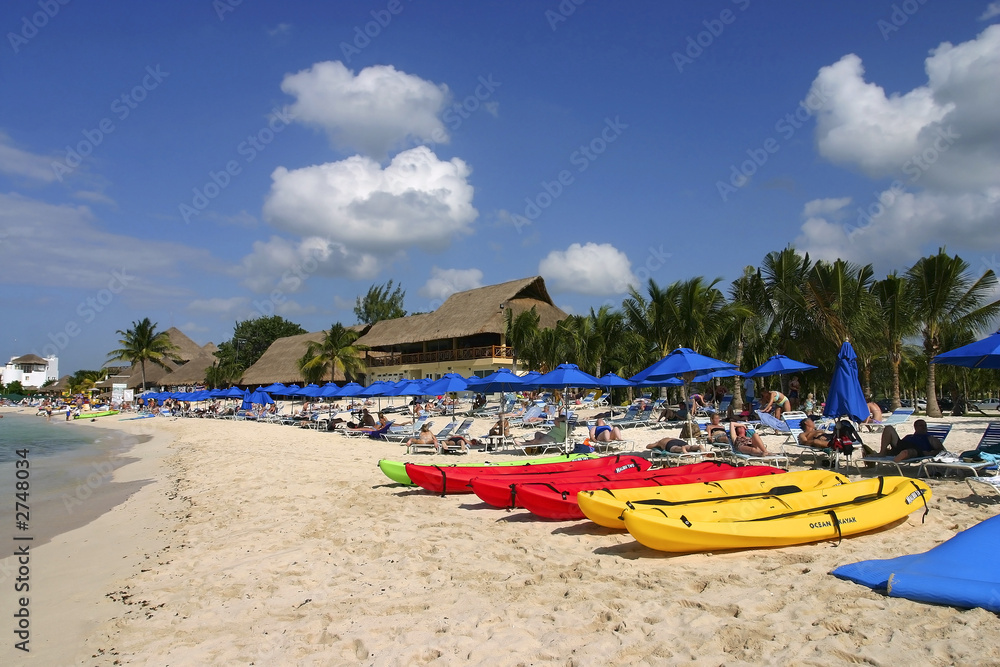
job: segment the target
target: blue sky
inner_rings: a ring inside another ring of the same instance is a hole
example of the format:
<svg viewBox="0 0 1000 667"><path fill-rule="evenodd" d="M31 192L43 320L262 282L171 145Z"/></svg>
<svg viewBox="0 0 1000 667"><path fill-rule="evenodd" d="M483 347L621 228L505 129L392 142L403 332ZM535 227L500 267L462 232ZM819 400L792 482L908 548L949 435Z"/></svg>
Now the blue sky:
<svg viewBox="0 0 1000 667"><path fill-rule="evenodd" d="M264 3L232 0L122 3L36 0L5 3L0 11L0 307L0 356L58 352L62 372L99 366L130 321L148 316L163 328L176 325L200 343L229 339L235 320L276 312L313 331L353 319L354 298L391 277L404 287L408 311L431 311L452 291L542 274L556 303L572 313L622 300L628 286L652 278L662 284L696 275L733 279L743 267L790 243L816 257L872 262L882 275L944 245L966 258L977 272L1000 266L1000 114L1000 3L959 1L767 3L756 0L701 2L420 2Z"/></svg>

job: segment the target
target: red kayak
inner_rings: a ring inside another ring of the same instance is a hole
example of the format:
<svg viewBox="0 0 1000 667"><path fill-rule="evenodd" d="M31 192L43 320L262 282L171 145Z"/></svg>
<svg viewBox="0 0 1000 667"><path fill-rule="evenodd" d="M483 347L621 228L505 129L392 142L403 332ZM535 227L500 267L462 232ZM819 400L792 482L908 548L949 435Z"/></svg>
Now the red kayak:
<svg viewBox="0 0 1000 667"><path fill-rule="evenodd" d="M559 471L555 472L506 475L495 476L488 474L472 478L471 485L473 492L486 503L501 508L519 507L516 494L521 483L538 482L549 482L558 479L559 483L575 481L597 483L599 485L610 480L642 478L649 475L650 461L634 456L632 461L624 460L616 465L597 469Z"/></svg>
<svg viewBox="0 0 1000 667"><path fill-rule="evenodd" d="M648 469L650 462L644 458L632 456L616 455L601 458L568 460L563 462L543 464L527 464L523 466L444 466L413 464L406 463L406 472L412 482L429 491L436 493L472 493L470 482L472 478L480 476L521 475L532 473L553 473L563 471L600 471L604 469L635 463Z"/></svg>
<svg viewBox="0 0 1000 667"><path fill-rule="evenodd" d="M659 474L641 479L617 479L602 483L556 480L539 483L522 483L517 485L516 496L518 505L541 517L561 520L586 519L577 502L577 492L600 488L610 489L697 483L784 473L784 471L770 466L729 466L725 464L712 464L714 468L694 470L705 464L695 464L673 468L676 473L671 475Z"/></svg>

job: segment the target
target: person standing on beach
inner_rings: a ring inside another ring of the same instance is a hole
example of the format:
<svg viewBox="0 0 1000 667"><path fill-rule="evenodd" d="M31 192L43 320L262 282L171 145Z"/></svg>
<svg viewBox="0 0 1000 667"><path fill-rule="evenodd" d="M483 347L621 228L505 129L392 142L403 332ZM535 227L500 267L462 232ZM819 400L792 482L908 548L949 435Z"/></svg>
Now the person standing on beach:
<svg viewBox="0 0 1000 667"><path fill-rule="evenodd" d="M797 376L792 376L788 386L789 388L788 398L790 403L790 408L793 412L798 409L800 392L800 383Z"/></svg>

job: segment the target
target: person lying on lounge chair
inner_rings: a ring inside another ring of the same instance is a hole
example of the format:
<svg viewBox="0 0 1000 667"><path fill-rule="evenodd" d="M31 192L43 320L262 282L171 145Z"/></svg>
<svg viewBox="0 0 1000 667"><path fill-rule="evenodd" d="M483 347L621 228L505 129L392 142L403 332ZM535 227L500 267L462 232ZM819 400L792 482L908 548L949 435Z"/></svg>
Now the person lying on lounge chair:
<svg viewBox="0 0 1000 667"><path fill-rule="evenodd" d="M432 444L439 448L438 440L431 430L429 425L425 423L421 425L418 435L402 443L404 446L409 447L414 444Z"/></svg>
<svg viewBox="0 0 1000 667"><path fill-rule="evenodd" d="M456 434L452 434L447 437L440 445L438 449L439 453L447 453L450 451L460 449L465 452L468 452L471 446L480 446L479 441L474 439L470 440L464 436Z"/></svg>
<svg viewBox="0 0 1000 667"><path fill-rule="evenodd" d="M821 449L825 449L830 447L832 442L832 437L830 434L817 429L815 423L812 418L807 417L801 420L800 425L802 432L798 437L798 443L803 446L811 447Z"/></svg>
<svg viewBox="0 0 1000 667"><path fill-rule="evenodd" d="M598 418L594 426L590 427L590 439L593 441L607 442L624 440L621 429L617 426L609 426L603 418Z"/></svg>
<svg viewBox="0 0 1000 667"><path fill-rule="evenodd" d="M735 433L735 446L740 453L760 457L772 455L767 450L760 436L753 427L746 424L737 423L732 426Z"/></svg>
<svg viewBox="0 0 1000 667"><path fill-rule="evenodd" d="M646 445L646 449L654 449L667 452L676 453L683 453L698 452L702 451L702 445L695 443L690 445L687 441L672 437L666 437L654 442Z"/></svg>
<svg viewBox="0 0 1000 667"><path fill-rule="evenodd" d="M501 425L501 420L499 420L490 428L489 433L490 436L497 436L502 434L508 437L510 436L510 425L508 419L504 418L502 426Z"/></svg>
<svg viewBox="0 0 1000 667"><path fill-rule="evenodd" d="M710 443L729 444L729 436L726 427L721 424L721 416L717 413L713 413L710 419L710 423L706 427L706 432L707 438Z"/></svg>
<svg viewBox="0 0 1000 667"><path fill-rule="evenodd" d="M914 422L914 433L901 438L893 426L886 426L882 434L880 456L892 456L896 462L908 459L935 455L943 451L944 447L940 440L927 432L927 425L925 420L920 419Z"/></svg>

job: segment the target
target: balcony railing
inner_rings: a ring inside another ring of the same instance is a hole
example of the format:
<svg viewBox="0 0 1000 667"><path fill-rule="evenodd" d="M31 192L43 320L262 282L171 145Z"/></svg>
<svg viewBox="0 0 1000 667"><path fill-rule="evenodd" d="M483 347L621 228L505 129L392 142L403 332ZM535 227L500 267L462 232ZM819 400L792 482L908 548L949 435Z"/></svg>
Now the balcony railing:
<svg viewBox="0 0 1000 667"><path fill-rule="evenodd" d="M366 362L368 368L427 363L433 363L479 359L512 359L514 355L513 347L495 345L487 346L415 353L391 353L384 356L368 358Z"/></svg>

